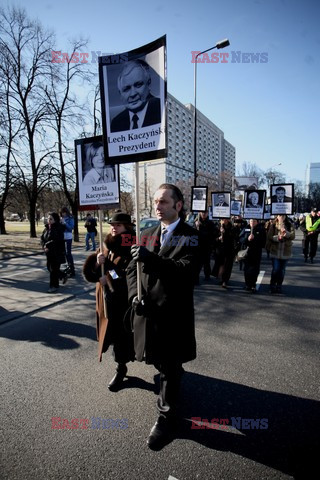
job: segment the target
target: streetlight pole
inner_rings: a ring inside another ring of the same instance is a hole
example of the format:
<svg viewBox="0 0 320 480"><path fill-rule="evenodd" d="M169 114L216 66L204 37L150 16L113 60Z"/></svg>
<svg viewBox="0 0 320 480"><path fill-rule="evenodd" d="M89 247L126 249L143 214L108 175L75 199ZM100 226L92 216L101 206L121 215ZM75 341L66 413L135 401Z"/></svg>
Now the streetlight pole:
<svg viewBox="0 0 320 480"><path fill-rule="evenodd" d="M196 103L197 81L197 61L199 56L215 48L219 49L224 48L230 45L229 39L224 39L223 41L217 42L215 46L211 47L210 48L198 53L195 57L194 70L194 114L193 127L194 149L194 186L196 186L197 182L197 125L197 110Z"/></svg>

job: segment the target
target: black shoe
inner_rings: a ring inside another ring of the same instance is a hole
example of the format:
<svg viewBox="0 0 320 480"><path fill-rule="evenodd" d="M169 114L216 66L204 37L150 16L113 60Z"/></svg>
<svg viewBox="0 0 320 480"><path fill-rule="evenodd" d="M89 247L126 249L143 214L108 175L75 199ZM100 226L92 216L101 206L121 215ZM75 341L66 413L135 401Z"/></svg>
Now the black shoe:
<svg viewBox="0 0 320 480"><path fill-rule="evenodd" d="M251 290L252 293L256 293L257 291L255 287L252 287Z"/></svg>
<svg viewBox="0 0 320 480"><path fill-rule="evenodd" d="M276 292L276 286L274 285L270 285L270 292L271 294L275 294Z"/></svg>
<svg viewBox="0 0 320 480"><path fill-rule="evenodd" d="M68 275L66 274L65 274L62 279L62 283L63 285L66 284L66 283L68 279Z"/></svg>
<svg viewBox="0 0 320 480"><path fill-rule="evenodd" d="M304 262L307 263L308 259L309 258L305 256L304 258Z"/></svg>
<svg viewBox="0 0 320 480"><path fill-rule="evenodd" d="M310 257L310 263L313 264L314 262L313 261L313 257Z"/></svg>
<svg viewBox="0 0 320 480"><path fill-rule="evenodd" d="M121 388L122 384L127 372L127 368L125 364L123 368L122 364L121 366L118 366L116 374L114 376L108 385L108 389L113 392L116 392Z"/></svg>
<svg viewBox="0 0 320 480"><path fill-rule="evenodd" d="M276 288L276 293L277 293L281 294L282 292L282 286L280 285L279 284Z"/></svg>
<svg viewBox="0 0 320 480"><path fill-rule="evenodd" d="M167 444L171 441L173 434L174 427L173 420L168 418L164 416L159 416L156 422L152 428L149 436L147 440L147 444L150 449L155 450L159 450L163 448Z"/></svg>

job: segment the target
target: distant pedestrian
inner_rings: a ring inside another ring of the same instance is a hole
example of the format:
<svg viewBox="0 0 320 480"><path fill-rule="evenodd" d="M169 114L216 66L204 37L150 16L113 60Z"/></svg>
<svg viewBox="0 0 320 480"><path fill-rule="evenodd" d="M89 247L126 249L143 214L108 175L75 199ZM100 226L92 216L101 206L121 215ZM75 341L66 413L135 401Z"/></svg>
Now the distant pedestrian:
<svg viewBox="0 0 320 480"><path fill-rule="evenodd" d="M306 228L305 233L304 252L305 262L307 262L309 257L312 264L316 255L318 244L318 238L320 230L320 220L317 214L317 209L313 208L310 214L306 216L306 220L305 225Z"/></svg>
<svg viewBox="0 0 320 480"><path fill-rule="evenodd" d="M86 250L87 252L90 248L90 240L92 245L92 250L95 251L96 249L95 237L97 233L97 228L96 230L97 224L96 219L89 214L88 212L86 220L84 225L87 230L86 236L85 239L86 246Z"/></svg>
<svg viewBox="0 0 320 480"><path fill-rule="evenodd" d="M65 262L65 253L64 232L64 228L60 222L59 213L53 212L48 214L48 221L41 236L41 243L47 258L47 268L50 273L50 287L47 293L56 293L59 288L59 279L62 279L65 284L68 276L60 271L60 265Z"/></svg>
<svg viewBox="0 0 320 480"><path fill-rule="evenodd" d="M72 234L74 227L74 219L72 215L67 207L62 207L60 212L61 218L61 222L65 228L64 232L64 236L66 251L66 257L68 265L68 272L69 276L75 276L74 260L72 254L72 240L73 236Z"/></svg>
<svg viewBox="0 0 320 480"><path fill-rule="evenodd" d="M215 236L215 231L216 229L214 224L208 217L208 212L200 212L197 217L195 223L195 228L199 231L200 251L200 257L199 274L201 273L202 266L204 270L205 280L210 280L211 269L210 262L212 249ZM196 283L199 283L199 275L196 278Z"/></svg>
<svg viewBox="0 0 320 480"><path fill-rule="evenodd" d="M221 280L221 287L226 288L231 275L235 253L235 231L230 219L222 219L220 223L220 228L217 232L214 244L215 254L215 263L212 271L212 275Z"/></svg>
<svg viewBox="0 0 320 480"><path fill-rule="evenodd" d="M278 215L276 219L271 224L268 231L266 246L270 253L270 257L272 261L272 268L270 284L270 293L281 293L287 263L292 253L292 244L295 237L295 230L293 225L289 220L286 215Z"/></svg>

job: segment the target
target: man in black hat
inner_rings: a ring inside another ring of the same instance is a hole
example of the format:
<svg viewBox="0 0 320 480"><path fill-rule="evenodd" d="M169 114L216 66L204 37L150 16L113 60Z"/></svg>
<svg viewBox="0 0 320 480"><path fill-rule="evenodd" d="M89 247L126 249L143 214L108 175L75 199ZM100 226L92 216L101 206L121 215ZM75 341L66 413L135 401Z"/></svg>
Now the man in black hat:
<svg viewBox="0 0 320 480"><path fill-rule="evenodd" d="M306 216L306 234L304 244L304 252L305 262L307 262L310 257L310 263L314 263L314 258L316 254L318 243L318 237L320 230L320 222L319 218L317 214L317 208L313 208L310 214Z"/></svg>
<svg viewBox="0 0 320 480"><path fill-rule="evenodd" d="M145 246L134 245L131 249L133 259L127 270L127 277L129 302L133 302L135 313L133 320L135 352L137 360L153 365L160 371L160 390L157 402L158 418L150 433L147 443L151 449L157 450L166 444L172 433L175 425L180 382L183 371L182 364L196 358L193 294L194 284L199 265L198 231L184 222L184 201L182 193L174 184L162 184L154 195L155 213L161 224L144 231ZM142 267L141 281L142 285L142 300L137 299L137 262L141 263Z"/></svg>

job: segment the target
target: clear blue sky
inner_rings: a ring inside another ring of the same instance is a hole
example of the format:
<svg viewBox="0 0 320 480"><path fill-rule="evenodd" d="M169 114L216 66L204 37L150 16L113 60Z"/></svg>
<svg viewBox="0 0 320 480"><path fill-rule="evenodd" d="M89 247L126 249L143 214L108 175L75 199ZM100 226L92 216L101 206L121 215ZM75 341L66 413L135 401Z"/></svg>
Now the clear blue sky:
<svg viewBox="0 0 320 480"><path fill-rule="evenodd" d="M319 92L320 88L320 3L315 0L176 0L104 1L28 0L26 7L30 17L37 17L44 26L53 28L57 35L56 50L66 50L68 38L81 34L90 39L89 50L115 53L130 50L167 34L168 91L183 103L193 103L193 72L194 66L191 62L191 50L206 50L227 36L231 44L225 51L230 53L229 63L204 63L198 65L197 107L224 131L226 139L237 148L237 169L244 161L254 163L265 170L281 162L281 166L275 168L286 174L288 180L303 180L307 163L319 162L320 110ZM268 53L268 63L231 63L231 51L240 51L244 53ZM9 4L24 5L18 1L10 1Z"/></svg>

